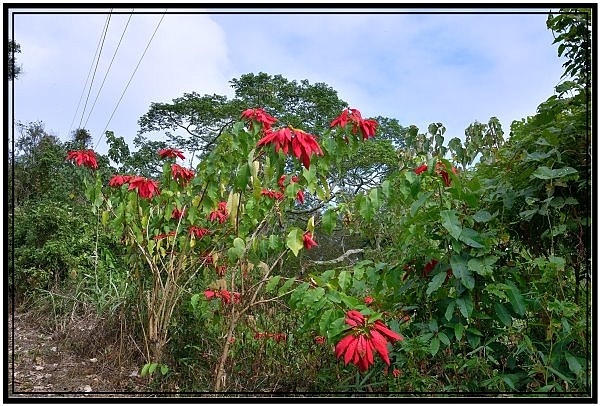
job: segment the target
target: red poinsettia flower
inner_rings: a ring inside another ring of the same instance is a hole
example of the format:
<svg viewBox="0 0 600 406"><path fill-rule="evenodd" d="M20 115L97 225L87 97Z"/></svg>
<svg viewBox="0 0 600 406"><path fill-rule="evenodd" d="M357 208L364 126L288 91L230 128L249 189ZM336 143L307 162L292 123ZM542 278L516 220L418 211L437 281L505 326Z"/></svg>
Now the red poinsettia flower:
<svg viewBox="0 0 600 406"><path fill-rule="evenodd" d="M290 128L286 127L273 132L271 129L265 130L265 136L258 141L257 146L258 148L267 144L274 144L276 152L283 151L284 155L288 153L290 143L293 136Z"/></svg>
<svg viewBox="0 0 600 406"><path fill-rule="evenodd" d="M194 171L190 169L184 168L177 164L172 164L171 167L172 178L179 182L183 185L187 184L191 180L192 180L195 175Z"/></svg>
<svg viewBox="0 0 600 406"><path fill-rule="evenodd" d="M306 249L310 249L313 247L319 245L313 240L312 236L313 237L312 233L311 233L307 231L303 235L303 244L305 248Z"/></svg>
<svg viewBox="0 0 600 406"><path fill-rule="evenodd" d="M158 188L158 183L159 182L142 177L135 176L130 179L128 191L129 190L137 189L138 195L143 198L148 199L152 198L156 195L160 194L160 190Z"/></svg>
<svg viewBox="0 0 600 406"><path fill-rule="evenodd" d="M285 155L291 150L293 154L296 158L300 159L304 166L309 170L311 156L314 154L319 155L324 155L314 136L301 130L290 127L286 127L275 131L265 131L266 135L257 142L257 148L269 144L274 144L276 152L282 151Z"/></svg>
<svg viewBox="0 0 600 406"><path fill-rule="evenodd" d="M67 156L67 160L74 160L77 166L84 166L88 167L92 169L97 169L98 167L97 163L96 156L93 150L75 150L71 151L68 151Z"/></svg>
<svg viewBox="0 0 600 406"><path fill-rule="evenodd" d="M363 140L374 137L378 124L375 120L369 119L363 119L359 110L347 108L343 110L339 116L331 122L330 127L338 126L343 129L350 121L352 124L352 133L355 134L360 131Z"/></svg>
<svg viewBox="0 0 600 406"><path fill-rule="evenodd" d="M419 175L420 174L426 171L427 171L428 167L426 164L424 164L414 169L415 174Z"/></svg>
<svg viewBox="0 0 600 406"><path fill-rule="evenodd" d="M198 227L198 226L193 225L188 228L189 235L197 238L201 238L206 235L210 233L210 230L205 228Z"/></svg>
<svg viewBox="0 0 600 406"><path fill-rule="evenodd" d="M259 123L263 126L263 130L270 129L272 124L273 124L278 120L273 117L260 108L256 108L254 109L248 109L242 112L241 117L249 120L253 120Z"/></svg>
<svg viewBox="0 0 600 406"><path fill-rule="evenodd" d="M361 313L356 310L351 310L346 313L345 321L350 327L348 331L349 334L342 338L335 346L335 354L337 358L344 356L345 365L351 362L357 366L361 372L367 371L370 366L374 364L374 352L377 352L384 362L389 366L390 362L387 344L403 340L402 336L389 329L384 323L377 319L374 323L368 323L368 321Z"/></svg>
<svg viewBox="0 0 600 406"><path fill-rule="evenodd" d="M270 197L271 199L282 200L283 200L285 196L281 191L277 191L269 189L262 189L261 191L261 195Z"/></svg>
<svg viewBox="0 0 600 406"><path fill-rule="evenodd" d="M296 193L296 197L299 202L299 203L303 204L304 202L304 192L303 190L300 190Z"/></svg>
<svg viewBox="0 0 600 406"><path fill-rule="evenodd" d="M161 158L179 158L183 160L186 158L184 156L181 150L170 148L166 148L168 149L160 149L158 153Z"/></svg>
<svg viewBox="0 0 600 406"><path fill-rule="evenodd" d="M438 162L436 165L436 173L440 175L442 178L446 187L449 187L451 184L451 180L445 166L442 162ZM451 169L454 174L458 174L458 170L453 166Z"/></svg>
<svg viewBox="0 0 600 406"><path fill-rule="evenodd" d="M438 262L437 260L433 259L432 260L425 264L424 269L423 267L422 273L424 277L427 277L432 270L434 269Z"/></svg>
<svg viewBox="0 0 600 406"><path fill-rule="evenodd" d="M310 163L310 157L314 154L323 156L323 152L314 137L314 136L301 130L295 129L294 132L295 136L291 142L291 146L293 153L296 158L300 159L306 169L309 169Z"/></svg>
<svg viewBox="0 0 600 406"><path fill-rule="evenodd" d="M184 216L185 212L185 210L180 210L176 208L173 208L171 218L179 220L180 219Z"/></svg>
<svg viewBox="0 0 600 406"><path fill-rule="evenodd" d="M364 299L364 303L367 305L369 305L373 303L374 301L374 299L370 296L366 296Z"/></svg>
<svg viewBox="0 0 600 406"><path fill-rule="evenodd" d="M217 221L222 224L223 223L227 220L228 214L229 214L227 208L227 202L220 202L217 209L212 211L209 215L209 217L208 217L210 221Z"/></svg>
<svg viewBox="0 0 600 406"><path fill-rule="evenodd" d="M176 235L176 231L171 231L171 232L164 234L160 234L153 237L154 240L160 240L169 237L174 236Z"/></svg>
<svg viewBox="0 0 600 406"><path fill-rule="evenodd" d="M108 185L112 187L119 187L123 185L124 184L128 184L129 182L133 177L129 175L114 175L109 181Z"/></svg>

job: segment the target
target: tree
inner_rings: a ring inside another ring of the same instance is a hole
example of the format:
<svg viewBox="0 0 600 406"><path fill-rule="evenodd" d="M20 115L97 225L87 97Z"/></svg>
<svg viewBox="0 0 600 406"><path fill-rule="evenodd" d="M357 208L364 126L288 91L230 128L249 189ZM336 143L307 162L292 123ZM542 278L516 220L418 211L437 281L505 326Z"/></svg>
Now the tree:
<svg viewBox="0 0 600 406"><path fill-rule="evenodd" d="M22 72L22 67L16 64L16 60L15 53L20 53L21 49L20 45L13 40L8 40L8 80L11 81L18 78L18 77Z"/></svg>

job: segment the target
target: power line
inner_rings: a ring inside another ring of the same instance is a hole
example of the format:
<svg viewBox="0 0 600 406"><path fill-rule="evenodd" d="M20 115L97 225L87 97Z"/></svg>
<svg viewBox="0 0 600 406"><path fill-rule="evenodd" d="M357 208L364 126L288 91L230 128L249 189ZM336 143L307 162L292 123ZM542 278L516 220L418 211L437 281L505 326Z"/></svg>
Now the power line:
<svg viewBox="0 0 600 406"><path fill-rule="evenodd" d="M100 49L94 70L94 72L91 80L90 85L82 113L81 119L80 120L79 127L80 129L83 121L83 118L92 87L95 76L103 47L105 38L108 31L109 22L112 15L112 8L110 13L109 13L101 45Z"/></svg>
<svg viewBox="0 0 600 406"><path fill-rule="evenodd" d="M137 64L134 70L113 111L104 129L101 134L97 144L96 145L96 150L98 146L108 127L118 107L124 96L126 91L129 86L147 51L153 39L165 16L167 9L166 9L162 16L157 25L148 43Z"/></svg>
<svg viewBox="0 0 600 406"><path fill-rule="evenodd" d="M92 72L93 67L101 45L102 39L107 26L108 18L107 19L107 23L106 21L98 42L98 44L90 66L86 80L84 84L78 104L71 123L69 129L69 134L73 126L74 122L80 107L83 96Z"/></svg>
<svg viewBox="0 0 600 406"><path fill-rule="evenodd" d="M130 14L119 41L113 55L110 63L107 70L97 94L84 125L84 129L86 127L93 110L95 106L101 91L103 87L111 67L113 63L117 53L130 21L133 14L131 14ZM133 8L131 12L133 13Z"/></svg>

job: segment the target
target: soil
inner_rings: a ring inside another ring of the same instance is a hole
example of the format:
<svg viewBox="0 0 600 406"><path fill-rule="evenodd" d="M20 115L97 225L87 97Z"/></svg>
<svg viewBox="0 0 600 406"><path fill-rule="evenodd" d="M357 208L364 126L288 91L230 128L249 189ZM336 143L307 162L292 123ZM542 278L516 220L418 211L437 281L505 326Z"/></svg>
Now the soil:
<svg viewBox="0 0 600 406"><path fill-rule="evenodd" d="M8 386L4 396L5 402L7 398L97 397L129 397L152 396L152 390L148 384L148 379L138 376L139 366L129 360L118 359L115 355L123 353L117 349L118 342L109 343L99 330L103 325L97 320L76 319L63 328L53 331L43 325L36 316L24 312L19 308L13 312L9 312L7 329L8 341ZM76 346L73 340L77 340Z"/></svg>

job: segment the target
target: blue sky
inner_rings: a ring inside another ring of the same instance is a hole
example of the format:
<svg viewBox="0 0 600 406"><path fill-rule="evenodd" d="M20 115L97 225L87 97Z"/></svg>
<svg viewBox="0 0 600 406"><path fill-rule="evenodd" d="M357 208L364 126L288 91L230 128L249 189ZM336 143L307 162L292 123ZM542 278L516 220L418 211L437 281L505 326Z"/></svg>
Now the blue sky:
<svg viewBox="0 0 600 406"><path fill-rule="evenodd" d="M357 14L339 14L345 9L334 9L332 14L216 14L216 10L189 9L202 14L181 14L183 10L169 9L109 124L109 119L165 9L135 9L100 93L99 89L130 15L112 15L91 91L84 87L109 10L95 10L102 14L65 14L66 8L43 14L18 14L14 16L14 38L23 48L16 61L24 68L21 77L14 82L14 118L20 122L43 121L48 131L64 140L81 122L90 131L101 153L107 150L100 136L106 127L131 143L138 130L137 120L149 109L151 102L168 102L186 92L233 96L228 81L247 73L281 74L290 80L308 79L310 83L323 82L334 88L340 97L368 117L380 115L398 119L402 125L417 125L423 132L430 122L442 122L447 126L446 140L456 136L464 138L464 129L474 121L487 122L492 115L499 118L507 135L512 121L534 114L538 105L552 94L563 71L552 34L545 26L547 9L510 10L508 14L492 13L486 9L467 9L449 14L440 14L438 9L392 9L385 13L374 13L369 8ZM131 7L113 10L130 13ZM87 92L91 95L83 112Z"/></svg>

